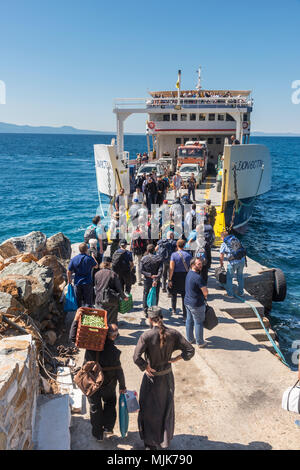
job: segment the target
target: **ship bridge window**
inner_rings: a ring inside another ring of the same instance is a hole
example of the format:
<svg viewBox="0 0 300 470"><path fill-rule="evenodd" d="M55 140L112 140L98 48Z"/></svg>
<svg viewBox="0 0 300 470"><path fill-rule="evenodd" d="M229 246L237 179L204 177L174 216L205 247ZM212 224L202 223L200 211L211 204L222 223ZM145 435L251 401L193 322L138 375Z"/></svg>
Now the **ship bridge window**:
<svg viewBox="0 0 300 470"><path fill-rule="evenodd" d="M206 114L201 114L203 113L199 114L199 121L205 121L206 119Z"/></svg>
<svg viewBox="0 0 300 470"><path fill-rule="evenodd" d="M184 144L190 140L189 138L184 138Z"/></svg>
<svg viewBox="0 0 300 470"><path fill-rule="evenodd" d="M187 121L187 114L181 114L181 121Z"/></svg>
<svg viewBox="0 0 300 470"><path fill-rule="evenodd" d="M196 119L196 114L195 113L191 113L190 116L190 121L195 121Z"/></svg>
<svg viewBox="0 0 300 470"><path fill-rule="evenodd" d="M207 143L211 145L212 143L213 145L213 139L214 138L210 137L207 139Z"/></svg>
<svg viewBox="0 0 300 470"><path fill-rule="evenodd" d="M163 121L170 121L170 114L164 114L163 117Z"/></svg>
<svg viewBox="0 0 300 470"><path fill-rule="evenodd" d="M243 121L248 121L249 120L249 116L248 113L244 113L243 116Z"/></svg>
<svg viewBox="0 0 300 470"><path fill-rule="evenodd" d="M225 114L218 114L218 121L224 121L225 119Z"/></svg>
<svg viewBox="0 0 300 470"><path fill-rule="evenodd" d="M172 114L172 121L177 121L178 119L178 115L176 114Z"/></svg>
<svg viewBox="0 0 300 470"><path fill-rule="evenodd" d="M182 140L181 138L176 138L176 144L180 145Z"/></svg>
<svg viewBox="0 0 300 470"><path fill-rule="evenodd" d="M221 145L222 144L222 140L221 137L216 137L216 143L217 145Z"/></svg>
<svg viewBox="0 0 300 470"><path fill-rule="evenodd" d="M209 121L214 121L215 119L215 114L209 114Z"/></svg>
<svg viewBox="0 0 300 470"><path fill-rule="evenodd" d="M226 113L226 121L235 121L235 120L230 114Z"/></svg>

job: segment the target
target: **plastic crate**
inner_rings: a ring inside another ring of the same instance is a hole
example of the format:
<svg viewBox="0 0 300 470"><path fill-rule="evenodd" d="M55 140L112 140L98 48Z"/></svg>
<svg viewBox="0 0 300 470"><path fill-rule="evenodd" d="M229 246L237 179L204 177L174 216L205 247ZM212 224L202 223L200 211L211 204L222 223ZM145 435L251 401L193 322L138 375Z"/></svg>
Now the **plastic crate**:
<svg viewBox="0 0 300 470"><path fill-rule="evenodd" d="M130 294L127 301L123 300L120 300L119 305L119 312L122 313L126 313L130 311L133 307L133 303L132 294Z"/></svg>
<svg viewBox="0 0 300 470"><path fill-rule="evenodd" d="M103 351L106 339L108 330L107 319L107 312L106 310L84 307L81 309L85 312L83 314L100 316L104 318L105 327L101 328L82 325L81 320L81 315L80 317L77 330L75 345L79 348L87 349L95 351Z"/></svg>

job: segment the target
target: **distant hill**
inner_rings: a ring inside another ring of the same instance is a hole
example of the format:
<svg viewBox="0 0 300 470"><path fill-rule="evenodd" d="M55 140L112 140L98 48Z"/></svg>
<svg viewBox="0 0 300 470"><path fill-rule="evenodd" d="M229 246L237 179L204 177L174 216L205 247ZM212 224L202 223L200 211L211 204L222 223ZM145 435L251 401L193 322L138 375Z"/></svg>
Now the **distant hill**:
<svg viewBox="0 0 300 470"><path fill-rule="evenodd" d="M115 134L115 132L109 132L97 131L85 130L77 129L71 126L52 127L50 126L37 126L23 125L9 124L0 122L0 133L26 133L49 134Z"/></svg>
<svg viewBox="0 0 300 470"><path fill-rule="evenodd" d="M276 137L276 136L281 137L300 137L300 133L270 133L258 131L254 131L250 133L252 134L250 135L255 136L265 136L265 137L269 136Z"/></svg>

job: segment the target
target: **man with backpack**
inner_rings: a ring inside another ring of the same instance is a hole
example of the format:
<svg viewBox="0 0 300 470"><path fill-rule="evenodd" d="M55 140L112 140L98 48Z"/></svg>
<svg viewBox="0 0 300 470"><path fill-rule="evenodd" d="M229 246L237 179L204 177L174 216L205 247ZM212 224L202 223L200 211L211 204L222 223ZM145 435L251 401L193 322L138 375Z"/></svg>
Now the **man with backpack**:
<svg viewBox="0 0 300 470"><path fill-rule="evenodd" d="M103 254L107 246L107 236L104 228L101 223L101 217L98 215L92 219L92 225L88 226L84 234L84 243L89 244L90 240L97 239L97 255L96 257L99 264L102 260Z"/></svg>
<svg viewBox="0 0 300 470"><path fill-rule="evenodd" d="M120 248L115 251L112 257L112 268L114 272L118 274L122 286L123 292L125 286L125 291L128 295L131 290L132 281L131 272L134 266L133 261L132 253L126 249L127 245L126 239L122 239L120 242Z"/></svg>
<svg viewBox="0 0 300 470"><path fill-rule="evenodd" d="M92 270L98 267L97 261L94 255L89 256L88 251L89 253L88 245L85 243L81 243L79 246L79 254L72 258L69 263L67 272L68 284L72 284L72 273L76 274L75 275L74 282L74 289L77 303L78 307L89 305L93 305L93 299L94 295L92 275Z"/></svg>
<svg viewBox="0 0 300 470"><path fill-rule="evenodd" d="M226 280L225 288L226 288L228 297L233 297L233 283L232 285L233 276L236 275L238 283L238 295L243 297L244 291L244 284L243 271L246 261L246 250L243 246L239 239L233 235L229 235L228 232L224 232L220 235L223 242L220 248L220 264L222 268L224 264L224 257L226 253L228 263L227 267Z"/></svg>
<svg viewBox="0 0 300 470"><path fill-rule="evenodd" d="M147 241L144 237L144 232L141 231L139 226L138 225L135 231L134 231L132 235L131 250L134 256L134 260L137 264L136 269L137 267L137 277L138 285L143 285L142 282L140 264L142 258L147 248Z"/></svg>
<svg viewBox="0 0 300 470"><path fill-rule="evenodd" d="M170 230L167 234L167 239L162 239L158 241L156 248L157 253L161 258L163 262L162 285L162 292L167 292L167 287L166 289L168 274L169 273L170 259L172 254L176 249L176 242L174 239L174 232Z"/></svg>
<svg viewBox="0 0 300 470"><path fill-rule="evenodd" d="M147 251L145 256L142 259L140 264L141 268L141 272L144 277L143 305L143 307L146 318L148 317L147 297L152 287L156 287L156 305L158 304L159 298L160 282L160 278L162 274L163 267L163 263L161 257L155 253L155 248L153 244L149 244L147 247Z"/></svg>

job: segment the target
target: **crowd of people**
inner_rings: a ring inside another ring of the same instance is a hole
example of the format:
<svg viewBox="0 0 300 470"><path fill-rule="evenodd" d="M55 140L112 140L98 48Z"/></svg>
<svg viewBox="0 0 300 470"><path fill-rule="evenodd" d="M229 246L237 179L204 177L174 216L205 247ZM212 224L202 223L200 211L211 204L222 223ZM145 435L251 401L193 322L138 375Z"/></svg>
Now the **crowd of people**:
<svg viewBox="0 0 300 470"><path fill-rule="evenodd" d="M125 377L120 360L120 352L114 343L119 334L118 327L119 300L128 300L134 283L138 283L143 289L142 299L144 319L149 322L150 328L141 335L135 348L133 361L144 373L140 391L138 423L140 435L146 449L168 448L174 432L174 380L171 364L180 360L187 361L193 357L196 347L201 349L207 346L203 332L208 292L208 274L211 263L211 250L215 240L214 229L216 218L216 209L208 199L199 213L194 202L185 203L186 199L178 195L171 205L166 199L167 190L163 178L152 175L138 181L132 204L127 211L122 190L115 201L115 209L110 226L110 245L99 215L95 217L85 231L84 242L79 245L79 254L71 259L68 269L68 282L74 284L78 308L71 328L70 337L74 342L83 306L92 306L106 310L109 329L104 349L98 354L97 359L104 371L105 381L100 390L89 398L92 434L99 442L112 434L116 419L116 387L118 382L120 394L126 391ZM228 260L226 288L228 297L233 296L232 278L236 273L238 281L238 294L243 296L243 271L245 264L245 254L234 256L240 248L235 237L224 231L220 251L220 267L224 265L225 256ZM165 326L159 302L161 295L167 295L170 300L171 317L178 314L176 298L181 297L182 305L181 316L186 332L185 337L176 330ZM154 305L148 305L148 294L153 287L156 293ZM86 350L85 361L97 360L95 351ZM149 210L158 199L160 204L154 211ZM180 350L182 354L172 357L174 350Z"/></svg>
<svg viewBox="0 0 300 470"><path fill-rule="evenodd" d="M207 104L217 103L221 101L223 103L225 99L228 104L246 104L248 100L247 96L239 95L234 95L229 91L211 91L207 90L199 91L192 90L194 91L180 91L180 98L188 99L187 104L197 104L197 100L201 99L201 103L209 103ZM176 91L174 94L169 96L162 94L157 93L153 95L151 100L147 100L146 104L149 106L154 106L166 104L177 104L178 95Z"/></svg>

